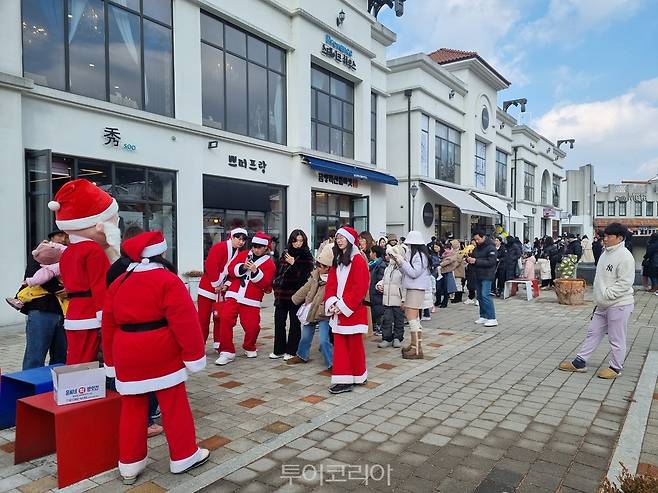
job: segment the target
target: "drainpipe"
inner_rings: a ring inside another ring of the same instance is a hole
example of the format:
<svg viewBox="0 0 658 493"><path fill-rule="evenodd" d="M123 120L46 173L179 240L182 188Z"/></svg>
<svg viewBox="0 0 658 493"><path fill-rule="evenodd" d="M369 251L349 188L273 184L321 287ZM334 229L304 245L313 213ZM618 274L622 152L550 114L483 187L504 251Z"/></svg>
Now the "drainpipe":
<svg viewBox="0 0 658 493"><path fill-rule="evenodd" d="M517 160L518 146L513 146L514 154L514 165L512 169L512 178L513 186L512 190L513 204L515 210L517 207ZM513 227L514 231L513 232L514 236L516 236L516 221Z"/></svg>
<svg viewBox="0 0 658 493"><path fill-rule="evenodd" d="M408 217L408 232L411 228L411 102L412 90L407 88L404 92L404 95L407 99L407 115L408 135L407 156L408 160L407 167L408 174L407 178Z"/></svg>

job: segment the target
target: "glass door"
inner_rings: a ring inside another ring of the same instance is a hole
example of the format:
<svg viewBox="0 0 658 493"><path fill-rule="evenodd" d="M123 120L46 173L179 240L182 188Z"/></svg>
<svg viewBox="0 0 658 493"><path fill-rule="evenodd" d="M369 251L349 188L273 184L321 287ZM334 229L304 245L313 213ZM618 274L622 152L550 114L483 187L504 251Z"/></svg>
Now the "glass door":
<svg viewBox="0 0 658 493"><path fill-rule="evenodd" d="M52 196L52 184L51 180L52 168L52 157L50 148L45 150L26 150L27 204L27 243L26 247L28 256L38 243L47 238L49 232L54 229L54 217L47 205Z"/></svg>

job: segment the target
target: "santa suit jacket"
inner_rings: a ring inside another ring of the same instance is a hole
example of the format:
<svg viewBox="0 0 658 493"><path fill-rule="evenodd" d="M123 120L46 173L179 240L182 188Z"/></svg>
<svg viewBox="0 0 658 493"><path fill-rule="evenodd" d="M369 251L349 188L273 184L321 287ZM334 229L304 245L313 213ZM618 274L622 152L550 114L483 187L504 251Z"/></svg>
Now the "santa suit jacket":
<svg viewBox="0 0 658 493"><path fill-rule="evenodd" d="M332 305L336 304L340 311L339 315L333 315L330 321L330 325L334 333L341 334L349 334L368 333L368 320L367 309L363 302L369 288L369 272L367 264L361 255L357 254L352 257L350 266L340 265L329 270L325 293L325 308L327 315L331 315L329 310Z"/></svg>
<svg viewBox="0 0 658 493"><path fill-rule="evenodd" d="M243 273L241 269L247 260L251 260L254 258L253 253L249 250L245 250L238 253L234 259L229 263L228 269L227 282L229 286L225 295L225 299L232 298L241 304L260 308L262 299L265 293L270 292L272 288L272 283L276 271L276 267L270 255L264 255L258 258L255 262L258 268L254 274L249 271Z"/></svg>
<svg viewBox="0 0 658 493"><path fill-rule="evenodd" d="M106 274L110 266L109 259L101 246L94 241L70 234L71 245L62 253L59 264L62 282L67 293L83 293L87 295L71 297L64 322L65 330L84 330L100 328L103 305L106 289Z"/></svg>
<svg viewBox="0 0 658 493"><path fill-rule="evenodd" d="M137 264L133 272L122 274L108 289L103 311L102 338L106 372L109 377L115 377L117 391L124 395L140 394L172 387L186 380L189 372L202 371L206 363L204 343L195 306L185 286L177 276L157 263ZM159 328L137 332L124 330L121 325L163 321Z"/></svg>
<svg viewBox="0 0 658 493"><path fill-rule="evenodd" d="M231 239L214 244L211 248L204 264L204 273L199 283L198 294L216 302L218 298L215 288L219 287L224 281L227 275L227 268L229 263L237 254L240 251L232 247Z"/></svg>

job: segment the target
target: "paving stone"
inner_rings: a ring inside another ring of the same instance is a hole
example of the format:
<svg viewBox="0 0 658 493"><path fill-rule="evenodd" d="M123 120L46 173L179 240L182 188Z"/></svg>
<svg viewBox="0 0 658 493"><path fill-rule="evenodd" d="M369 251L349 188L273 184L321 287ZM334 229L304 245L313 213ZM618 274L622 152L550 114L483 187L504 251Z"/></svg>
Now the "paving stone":
<svg viewBox="0 0 658 493"><path fill-rule="evenodd" d="M245 483L254 479L258 476L258 473L247 468L241 468L230 474L225 477L226 480L236 483L240 484L241 483Z"/></svg>
<svg viewBox="0 0 658 493"><path fill-rule="evenodd" d="M432 433L429 433L422 438L420 442L426 443L430 445L441 446L446 445L452 438Z"/></svg>

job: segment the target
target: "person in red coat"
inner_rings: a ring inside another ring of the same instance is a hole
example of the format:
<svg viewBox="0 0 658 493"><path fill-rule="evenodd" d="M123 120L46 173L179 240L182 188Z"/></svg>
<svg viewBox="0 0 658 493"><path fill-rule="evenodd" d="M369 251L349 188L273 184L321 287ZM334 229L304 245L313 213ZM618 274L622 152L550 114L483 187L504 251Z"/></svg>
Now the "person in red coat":
<svg viewBox="0 0 658 493"><path fill-rule="evenodd" d="M118 256L120 240L120 231L118 227L118 204L112 197L94 184L84 179L79 179L68 182L62 186L48 206L55 213L57 226L69 234L70 245L62 254L60 261L61 280L70 300L64 323L67 340L67 365L89 362L98 360L102 309L106 288L105 277L110 265L110 256L114 261Z"/></svg>
<svg viewBox="0 0 658 493"><path fill-rule="evenodd" d="M228 265L243 248L246 242L248 234L244 228L235 228L229 232L229 238L225 241L219 242L212 246L204 264L204 272L199 284L197 302L198 313L204 342L208 339L209 331L209 325L211 313L214 317L213 340L213 347L218 350L219 346L219 323L223 301L223 285L227 276Z"/></svg>
<svg viewBox="0 0 658 493"><path fill-rule="evenodd" d="M365 349L362 335L368 332L368 321L367 308L363 303L369 288L369 272L367 264L355 243L358 237L356 231L348 226L343 226L336 233L335 237L333 266L329 271L325 292L325 306L326 314L331 317L330 326L334 335L334 356L330 392L335 393L349 392L355 384L364 384L367 380Z"/></svg>
<svg viewBox="0 0 658 493"><path fill-rule="evenodd" d="M220 355L214 364L225 365L235 360L235 347L233 341L233 329L239 316L241 324L245 332L243 348L248 359L257 357L256 341L260 330L260 312L261 304L264 294L271 291L276 267L268 252L271 248L271 237L262 232L257 232L252 239L252 248L239 253L229 265L228 270L227 283L228 287L226 292L220 320Z"/></svg>
<svg viewBox="0 0 658 493"><path fill-rule="evenodd" d="M145 468L147 459L147 427L149 392L155 393L160 406L163 425L169 446L171 472L176 474L185 472L206 462L209 456L209 450L199 448L196 442L194 422L186 392L185 383L189 373L201 371L206 365L205 351L195 307L184 284L175 273L175 267L162 257L167 248L165 239L160 232L143 233L125 241L122 246L123 250L132 261L126 272L116 279L108 289L104 305L102 324L103 349L107 376L115 378L116 388L121 395L121 412L119 434L119 470L126 484L133 484L141 471Z"/></svg>

